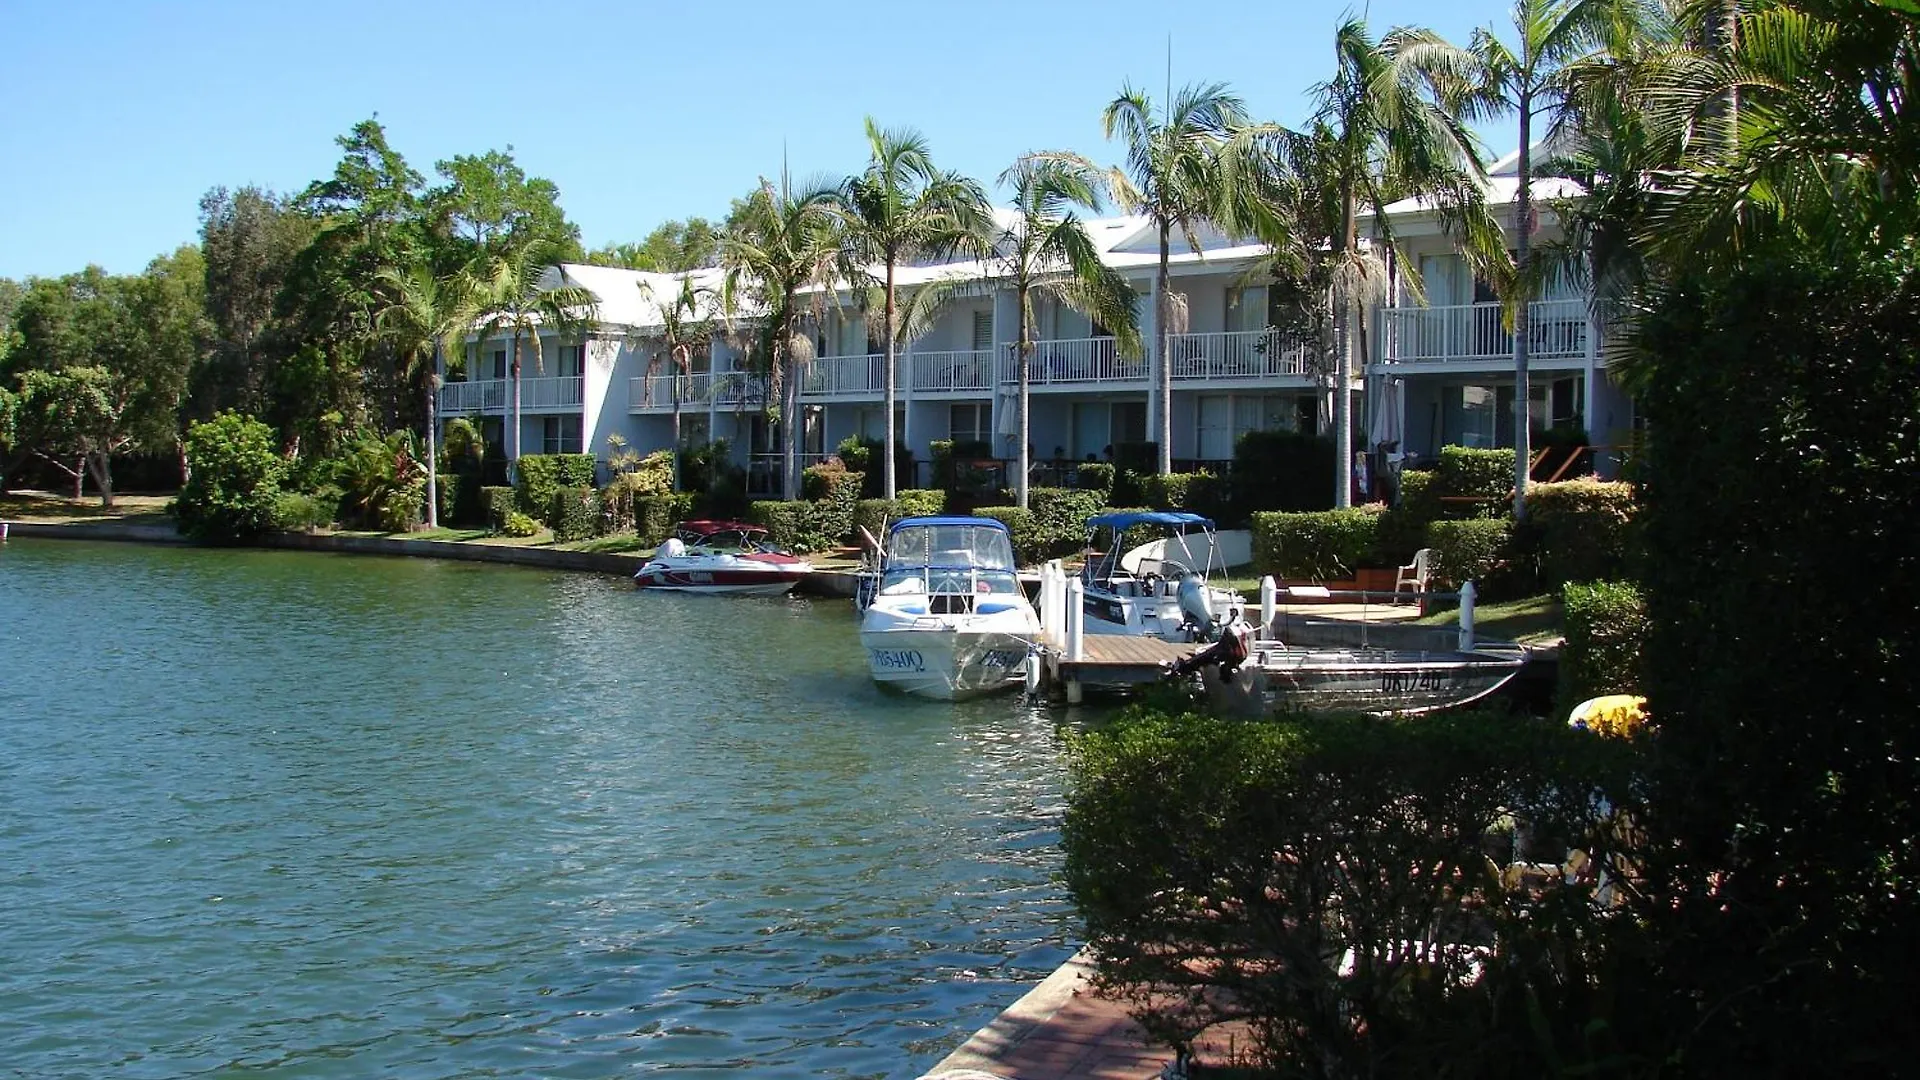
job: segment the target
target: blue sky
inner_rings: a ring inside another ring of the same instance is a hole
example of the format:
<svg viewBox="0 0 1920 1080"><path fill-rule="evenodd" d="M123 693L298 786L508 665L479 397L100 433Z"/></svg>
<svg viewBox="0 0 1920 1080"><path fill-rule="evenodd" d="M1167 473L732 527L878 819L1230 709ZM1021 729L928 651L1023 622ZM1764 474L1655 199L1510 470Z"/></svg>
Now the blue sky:
<svg viewBox="0 0 1920 1080"><path fill-rule="evenodd" d="M330 173L338 154L334 138L376 112L396 148L429 177L436 159L510 146L527 173L552 179L588 246L638 239L660 221L692 215L718 216L761 175L778 175L783 144L795 175L843 175L863 164L862 117L917 128L928 137L937 163L989 181L1025 150L1067 147L1108 163L1116 154L1100 137L1099 112L1129 78L1161 97L1171 32L1173 82L1227 81L1257 117L1295 124L1309 112L1309 89L1330 72L1332 28L1353 5L1315 0L1262 0L1204 8L1136 0L815 5L733 2L499 3L492 0L341 0L325 5L203 0L0 0L0 148L0 276L57 275L93 263L124 273L196 236L198 198L211 187L255 184L288 193ZM1473 28L1506 20L1501 0L1374 0L1364 8L1376 32L1397 24L1424 24L1461 43ZM1514 139L1503 125L1487 134L1499 153Z"/></svg>

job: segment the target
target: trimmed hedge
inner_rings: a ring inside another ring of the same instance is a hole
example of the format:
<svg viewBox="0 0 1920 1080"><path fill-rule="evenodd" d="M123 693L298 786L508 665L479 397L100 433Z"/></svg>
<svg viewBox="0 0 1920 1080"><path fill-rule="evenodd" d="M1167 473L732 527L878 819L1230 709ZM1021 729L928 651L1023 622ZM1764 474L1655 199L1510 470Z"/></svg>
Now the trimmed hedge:
<svg viewBox="0 0 1920 1080"><path fill-rule="evenodd" d="M853 535L855 509L860 500L864 478L863 473L848 471L836 459L802 470L802 493L815 504L817 531L827 540L835 544L844 543Z"/></svg>
<svg viewBox="0 0 1920 1080"><path fill-rule="evenodd" d="M595 481L596 458L589 454L560 454L556 455L523 455L518 461L516 473L519 510L537 518L552 512L554 493L562 488L591 487Z"/></svg>
<svg viewBox="0 0 1920 1080"><path fill-rule="evenodd" d="M479 489L479 500L484 517L484 524L497 531L504 531L509 514L518 512L518 494L515 488L500 486L484 486Z"/></svg>
<svg viewBox="0 0 1920 1080"><path fill-rule="evenodd" d="M1236 441L1232 474L1236 515L1248 515L1260 511L1314 511L1332 508L1336 449L1330 438L1287 431L1249 431Z"/></svg>
<svg viewBox="0 0 1920 1080"><path fill-rule="evenodd" d="M1512 524L1508 518L1484 518L1458 521L1436 521L1429 526L1427 546L1432 549L1430 572L1433 579L1446 587L1455 589L1468 580L1473 580L1482 599L1488 599L1486 582L1506 566L1510 551Z"/></svg>
<svg viewBox="0 0 1920 1080"><path fill-rule="evenodd" d="M1192 473L1178 473L1141 477L1139 483L1143 503L1158 510L1188 510L1217 518L1225 506L1225 485L1212 473L1203 470Z"/></svg>
<svg viewBox="0 0 1920 1080"><path fill-rule="evenodd" d="M1075 485L1079 490L1098 491L1105 495L1110 495L1114 487L1116 472L1114 464L1106 462L1088 462L1076 466Z"/></svg>
<svg viewBox="0 0 1920 1080"><path fill-rule="evenodd" d="M1008 527L1017 563L1022 566L1033 566L1045 560L1046 546L1042 543L1036 515L1031 509L1025 509L1014 506L993 506L976 508L974 515L1000 521Z"/></svg>
<svg viewBox="0 0 1920 1080"><path fill-rule="evenodd" d="M1541 588L1551 590L1570 582L1610 581L1631 578L1637 561L1636 502L1631 484L1587 479L1529 485L1527 496L1528 521L1517 531L1516 544L1533 555Z"/></svg>
<svg viewBox="0 0 1920 1080"><path fill-rule="evenodd" d="M455 520L459 491L459 476L451 473L441 473L436 476L436 487L438 519L441 526L447 526Z"/></svg>
<svg viewBox="0 0 1920 1080"><path fill-rule="evenodd" d="M894 500L872 498L859 500L854 506L852 520L854 525L863 526L878 539L882 539L883 525L905 517L938 515L944 511L946 498L945 491L929 489L907 489L898 492Z"/></svg>
<svg viewBox="0 0 1920 1080"><path fill-rule="evenodd" d="M1259 572L1282 578L1306 578L1323 581L1349 577L1374 552L1382 513L1378 506L1308 512L1263 511L1251 516L1255 564Z"/></svg>
<svg viewBox="0 0 1920 1080"><path fill-rule="evenodd" d="M1633 584L1622 582L1597 582L1590 584L1569 583L1562 591L1565 642L1558 658L1560 710L1563 715L1584 700L1605 694L1642 692L1641 667L1642 645L1649 627L1644 599Z"/></svg>
<svg viewBox="0 0 1920 1080"><path fill-rule="evenodd" d="M281 491L275 500L273 510L273 527L278 530L293 532L307 532L332 525L338 502L337 498L330 500L304 493Z"/></svg>
<svg viewBox="0 0 1920 1080"><path fill-rule="evenodd" d="M644 543L657 545L669 537L676 523L694 515L699 497L692 493L666 493L640 497L632 499L633 527L637 538Z"/></svg>
<svg viewBox="0 0 1920 1080"><path fill-rule="evenodd" d="M549 515L556 542L561 543L590 539L599 532L599 501L597 493L591 487L565 487L555 493Z"/></svg>
<svg viewBox="0 0 1920 1080"><path fill-rule="evenodd" d="M1488 512L1499 513L1512 501L1515 473L1515 451L1511 449L1478 449L1447 445L1441 449L1434 473L1437 495L1450 498L1484 500L1479 503L1454 503L1447 513L1452 516L1470 516Z"/></svg>
<svg viewBox="0 0 1920 1080"><path fill-rule="evenodd" d="M1034 487L1029 489L1028 506L1034 517L1036 561L1070 554L1081 549L1086 539L1087 519L1101 511L1107 502L1102 492L1050 487Z"/></svg>
<svg viewBox="0 0 1920 1080"><path fill-rule="evenodd" d="M765 500L755 502L748 508L747 519L768 529L770 540L797 554L804 554L827 549L835 543L821 532L817 506L811 502Z"/></svg>

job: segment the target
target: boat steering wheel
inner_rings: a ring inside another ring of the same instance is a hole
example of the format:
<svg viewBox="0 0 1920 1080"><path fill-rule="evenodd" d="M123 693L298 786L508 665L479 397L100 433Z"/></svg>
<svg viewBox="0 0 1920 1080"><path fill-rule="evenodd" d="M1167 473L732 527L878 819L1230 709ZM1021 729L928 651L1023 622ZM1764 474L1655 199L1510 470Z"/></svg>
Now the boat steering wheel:
<svg viewBox="0 0 1920 1080"><path fill-rule="evenodd" d="M1156 597L1161 595L1164 584L1164 578L1159 574L1150 572L1141 576L1140 580L1141 596Z"/></svg>

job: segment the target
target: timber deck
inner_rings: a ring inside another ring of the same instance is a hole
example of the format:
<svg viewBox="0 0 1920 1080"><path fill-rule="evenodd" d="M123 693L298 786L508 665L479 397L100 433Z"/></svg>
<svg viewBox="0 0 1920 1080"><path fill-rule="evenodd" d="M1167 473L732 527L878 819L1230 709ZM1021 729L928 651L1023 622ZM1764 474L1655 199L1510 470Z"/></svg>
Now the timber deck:
<svg viewBox="0 0 1920 1080"><path fill-rule="evenodd" d="M1126 635L1090 634L1083 639L1082 659L1071 661L1060 655L1050 659L1057 681L1099 685L1127 685L1156 682L1163 678L1167 666L1190 655L1201 646L1189 643L1177 643L1144 636Z"/></svg>

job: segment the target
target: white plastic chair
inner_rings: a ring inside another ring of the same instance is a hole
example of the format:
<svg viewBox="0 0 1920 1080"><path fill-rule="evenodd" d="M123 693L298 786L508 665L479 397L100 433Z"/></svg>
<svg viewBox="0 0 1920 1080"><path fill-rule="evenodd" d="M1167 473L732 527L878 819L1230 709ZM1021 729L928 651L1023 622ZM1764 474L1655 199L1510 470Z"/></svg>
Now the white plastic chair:
<svg viewBox="0 0 1920 1080"><path fill-rule="evenodd" d="M1431 549L1423 548L1416 551L1410 564L1398 567L1394 586L1395 602L1403 588L1410 589L1416 596L1427 591L1429 578Z"/></svg>

